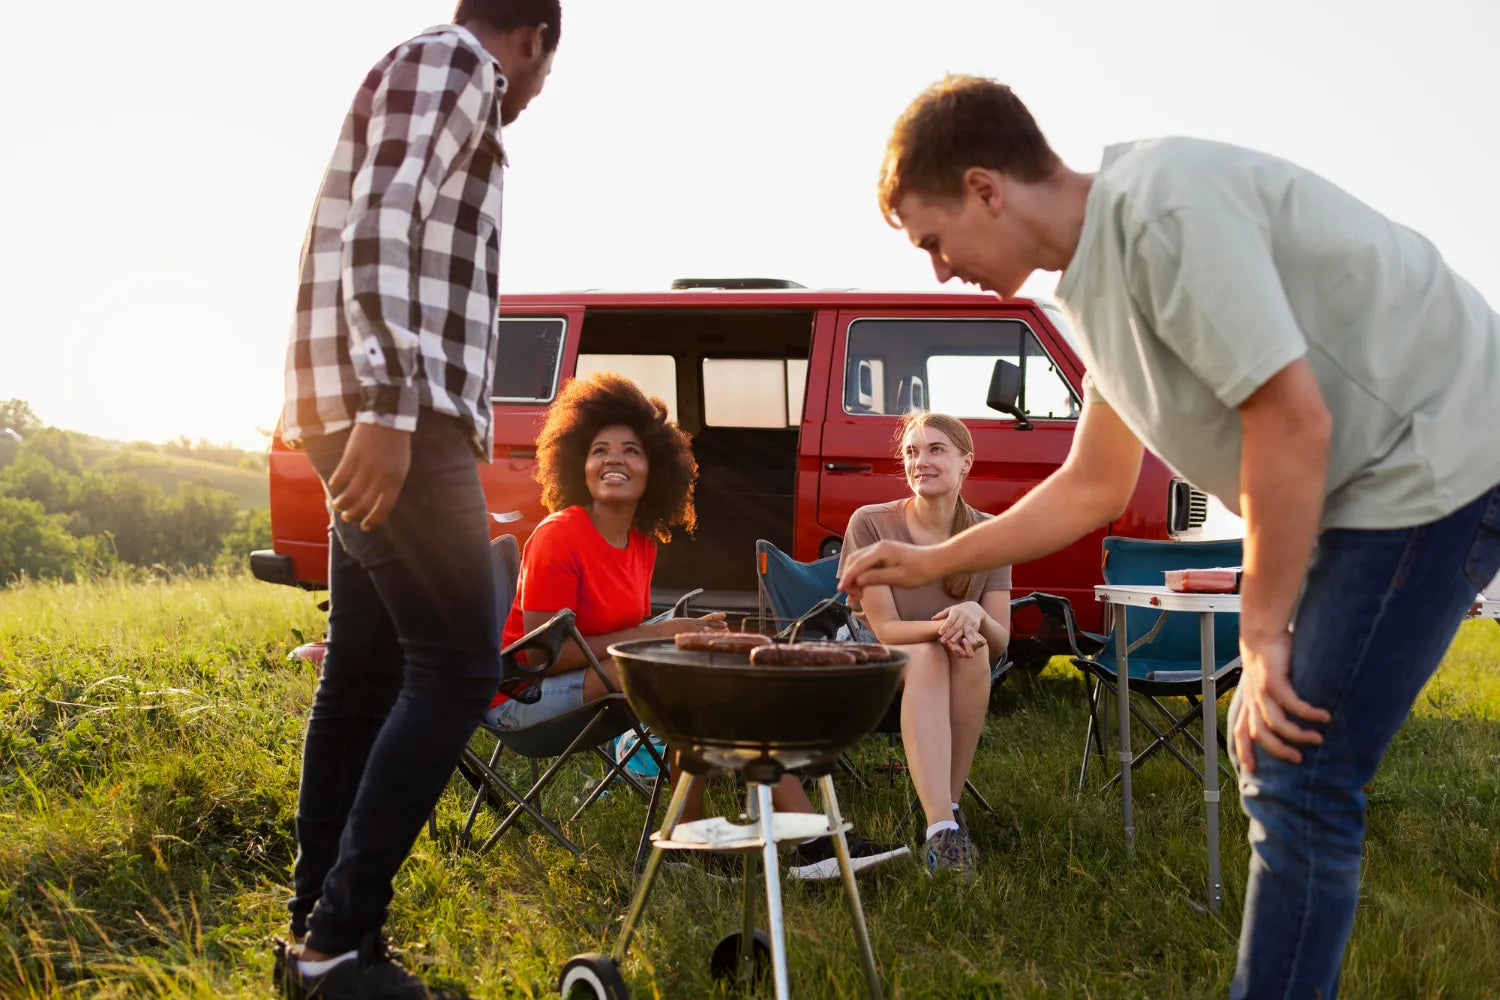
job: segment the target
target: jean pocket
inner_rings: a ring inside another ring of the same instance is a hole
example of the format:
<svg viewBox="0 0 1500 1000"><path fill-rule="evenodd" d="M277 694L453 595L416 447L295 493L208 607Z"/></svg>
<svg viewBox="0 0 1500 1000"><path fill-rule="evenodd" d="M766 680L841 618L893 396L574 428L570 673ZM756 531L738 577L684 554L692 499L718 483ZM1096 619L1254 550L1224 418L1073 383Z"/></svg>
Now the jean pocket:
<svg viewBox="0 0 1500 1000"><path fill-rule="evenodd" d="M1490 492L1485 512L1480 523L1465 564L1465 573L1477 592L1483 590L1491 584L1500 570L1500 486Z"/></svg>

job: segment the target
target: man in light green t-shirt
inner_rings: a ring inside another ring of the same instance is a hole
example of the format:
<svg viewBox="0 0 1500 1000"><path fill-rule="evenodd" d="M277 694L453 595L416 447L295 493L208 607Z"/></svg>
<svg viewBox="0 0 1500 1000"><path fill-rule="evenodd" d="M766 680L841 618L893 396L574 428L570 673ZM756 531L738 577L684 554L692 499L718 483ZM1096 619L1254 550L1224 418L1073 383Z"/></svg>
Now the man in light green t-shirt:
<svg viewBox="0 0 1500 1000"><path fill-rule="evenodd" d="M1500 568L1500 456L1482 430L1500 426L1500 318L1427 241L1305 169L1266 154L1180 137L1110 149L1098 174L1078 174L1061 163L1022 103L1001 83L951 76L922 94L898 120L887 148L879 195L886 218L929 255L940 281L956 277L1009 297L1035 269L1064 271L1057 293L1073 316L1088 373L1085 407L1066 464L1011 509L942 545L923 548L884 541L850 559L840 584L853 593L869 585L915 586L950 574L1027 561L1058 550L1118 516L1134 491L1145 446L1246 519L1240 641L1244 673L1231 710L1233 742L1253 851L1233 997L1333 997L1355 910L1365 819L1364 787L1478 591Z"/></svg>

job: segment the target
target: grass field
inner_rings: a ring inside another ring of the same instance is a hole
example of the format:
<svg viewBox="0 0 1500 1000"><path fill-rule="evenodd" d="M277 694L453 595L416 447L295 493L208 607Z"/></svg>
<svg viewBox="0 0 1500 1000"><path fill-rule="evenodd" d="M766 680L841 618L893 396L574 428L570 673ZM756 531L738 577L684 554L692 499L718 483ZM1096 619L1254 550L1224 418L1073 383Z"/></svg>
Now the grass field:
<svg viewBox="0 0 1500 1000"><path fill-rule="evenodd" d="M270 997L269 936L283 931L301 734L316 677L285 657L299 634L319 635L322 620L311 596L239 577L143 585L23 586L0 594L0 997ZM889 997L1220 998L1231 977L1247 855L1243 820L1228 788L1224 813L1226 920L1213 919L1199 907L1205 875L1200 788L1171 760L1152 761L1136 777L1138 853L1124 856L1117 795L1071 794L1086 711L1080 682L1071 669L1057 662L1037 679L1006 684L997 694L973 779L998 807L994 818L968 810L981 853L981 878L971 887L929 882L912 863L860 881ZM1344 997L1481 998L1500 991L1500 628L1467 623L1370 789L1370 834L1361 906L1344 973ZM632 890L630 864L643 807L614 792L572 830L586 847L578 860L537 834L511 832L485 857L453 852L460 797L444 798L437 841L423 836L399 879L389 932L435 979L465 984L477 997L548 996L568 955L607 948ZM711 946L738 921L738 888L675 869L664 873L625 969L634 997L723 996L706 969ZM786 886L793 992L801 998L865 995L841 897L825 887ZM872 787L840 778L841 806L867 837L895 838L908 791L876 769L887 747L871 739L855 754ZM564 773L550 810L564 810L586 776ZM736 792L727 782L711 790L710 811L734 809Z"/></svg>

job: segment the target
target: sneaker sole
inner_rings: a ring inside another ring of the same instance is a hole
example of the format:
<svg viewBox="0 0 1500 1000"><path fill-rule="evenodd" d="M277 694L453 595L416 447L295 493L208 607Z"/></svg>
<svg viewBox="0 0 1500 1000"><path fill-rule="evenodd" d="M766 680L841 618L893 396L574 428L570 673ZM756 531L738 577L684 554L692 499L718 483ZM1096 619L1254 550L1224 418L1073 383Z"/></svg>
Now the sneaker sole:
<svg viewBox="0 0 1500 1000"><path fill-rule="evenodd" d="M840 877L839 863L836 856L808 865L788 867L787 872L789 876L800 880L819 881L831 880ZM911 851L906 845L892 850L877 854L851 858L851 867L856 874L873 867L883 864L896 858L909 855Z"/></svg>

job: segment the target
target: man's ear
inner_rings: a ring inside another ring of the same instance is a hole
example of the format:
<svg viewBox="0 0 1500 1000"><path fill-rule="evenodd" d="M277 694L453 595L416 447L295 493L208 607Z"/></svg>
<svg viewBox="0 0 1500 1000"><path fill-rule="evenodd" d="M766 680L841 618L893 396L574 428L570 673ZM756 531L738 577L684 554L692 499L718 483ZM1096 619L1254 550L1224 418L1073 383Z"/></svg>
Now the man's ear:
<svg viewBox="0 0 1500 1000"><path fill-rule="evenodd" d="M545 22L532 28L528 34L526 48L526 57L529 62L539 60L543 52L545 35L549 27Z"/></svg>
<svg viewBox="0 0 1500 1000"><path fill-rule="evenodd" d="M1004 205L1004 188L1001 176L994 170L978 167L971 167L964 172L963 183L966 194L974 196L992 215L998 215Z"/></svg>

